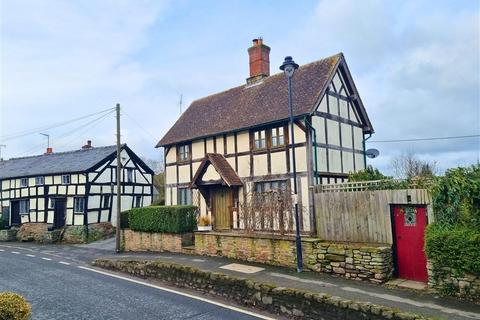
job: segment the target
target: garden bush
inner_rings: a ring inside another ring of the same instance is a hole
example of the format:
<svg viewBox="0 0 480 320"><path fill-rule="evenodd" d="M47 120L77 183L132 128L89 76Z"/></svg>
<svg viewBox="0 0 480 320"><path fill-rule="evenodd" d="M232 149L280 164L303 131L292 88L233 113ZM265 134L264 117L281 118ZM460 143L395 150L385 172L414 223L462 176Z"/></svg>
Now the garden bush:
<svg viewBox="0 0 480 320"><path fill-rule="evenodd" d="M128 219L130 228L135 231L154 232L177 233L185 233L194 231L197 224L197 206L151 206L149 207L129 209Z"/></svg>
<svg viewBox="0 0 480 320"><path fill-rule="evenodd" d="M437 223L433 223L427 227L425 238L425 251L429 260L442 267L449 267L455 270L460 274L463 272L480 274L480 232L476 227L459 225L455 226L445 226Z"/></svg>
<svg viewBox="0 0 480 320"><path fill-rule="evenodd" d="M30 318L31 312L31 308L28 302L21 296L12 292L0 292L0 320L26 320Z"/></svg>

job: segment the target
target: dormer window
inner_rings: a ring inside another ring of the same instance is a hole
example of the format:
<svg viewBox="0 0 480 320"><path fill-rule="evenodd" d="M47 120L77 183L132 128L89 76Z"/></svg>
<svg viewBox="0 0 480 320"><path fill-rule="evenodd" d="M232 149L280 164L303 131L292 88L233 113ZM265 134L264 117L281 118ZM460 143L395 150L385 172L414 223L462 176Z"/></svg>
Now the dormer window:
<svg viewBox="0 0 480 320"><path fill-rule="evenodd" d="M259 130L254 132L254 148L257 149L262 149L266 148L266 131L264 130Z"/></svg>
<svg viewBox="0 0 480 320"><path fill-rule="evenodd" d="M190 146L189 144L185 144L177 147L177 160L180 161L186 161L190 159Z"/></svg>

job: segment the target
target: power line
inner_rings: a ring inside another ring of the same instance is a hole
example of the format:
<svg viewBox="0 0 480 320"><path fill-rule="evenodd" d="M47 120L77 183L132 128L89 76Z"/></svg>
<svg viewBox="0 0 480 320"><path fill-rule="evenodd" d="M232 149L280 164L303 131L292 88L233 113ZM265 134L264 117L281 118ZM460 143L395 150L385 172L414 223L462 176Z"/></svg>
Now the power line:
<svg viewBox="0 0 480 320"><path fill-rule="evenodd" d="M407 142L424 141L441 140L462 139L467 138L471 138L480 137L480 134L475 134L473 135L453 136L442 137L438 137L418 138L407 139L387 140L381 140L365 141L368 143L386 143Z"/></svg>
<svg viewBox="0 0 480 320"><path fill-rule="evenodd" d="M125 109L122 109L123 114L124 114L129 118L141 129L148 135L151 137L156 140L158 138L156 137L146 129L136 120L125 111Z"/></svg>
<svg viewBox="0 0 480 320"><path fill-rule="evenodd" d="M1 136L0 135L0 140L5 141L6 141L22 137L33 134L39 133L42 131L46 131L46 130L63 126L81 120L110 111L111 111L115 108L109 108L104 110L79 117L49 125L44 126L35 128L33 129L25 130L14 133Z"/></svg>

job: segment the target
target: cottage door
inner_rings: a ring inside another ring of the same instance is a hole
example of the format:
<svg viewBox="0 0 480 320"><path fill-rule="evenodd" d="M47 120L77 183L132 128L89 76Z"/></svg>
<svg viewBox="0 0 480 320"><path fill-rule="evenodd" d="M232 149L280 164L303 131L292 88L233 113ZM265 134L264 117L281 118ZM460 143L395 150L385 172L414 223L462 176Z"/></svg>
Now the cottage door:
<svg viewBox="0 0 480 320"><path fill-rule="evenodd" d="M393 206L394 223L394 227L397 269L398 277L411 280L427 282L428 278L426 263L426 258L424 250L424 233L427 222L426 207L402 206Z"/></svg>
<svg viewBox="0 0 480 320"><path fill-rule="evenodd" d="M54 228L61 228L65 226L65 222L66 204L66 199L64 198L55 198L54 203Z"/></svg>
<svg viewBox="0 0 480 320"><path fill-rule="evenodd" d="M214 226L216 230L220 230L231 229L231 219L232 197L232 192L230 188L224 187L216 187L211 191L212 201L212 208L214 220Z"/></svg>
<svg viewBox="0 0 480 320"><path fill-rule="evenodd" d="M12 201L11 204L11 221L10 225L14 225L17 226L21 224L20 209L19 205L19 201Z"/></svg>

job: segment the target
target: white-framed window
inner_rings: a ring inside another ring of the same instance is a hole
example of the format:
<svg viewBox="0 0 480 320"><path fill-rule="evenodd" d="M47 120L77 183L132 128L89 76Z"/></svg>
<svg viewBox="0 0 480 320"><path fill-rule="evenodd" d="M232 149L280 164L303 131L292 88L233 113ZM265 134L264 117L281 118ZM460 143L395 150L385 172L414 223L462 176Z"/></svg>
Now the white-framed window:
<svg viewBox="0 0 480 320"><path fill-rule="evenodd" d="M177 147L177 153L178 161L185 161L190 159L190 148L189 144L185 144Z"/></svg>
<svg viewBox="0 0 480 320"><path fill-rule="evenodd" d="M44 177L42 176L39 176L35 177L35 185L44 185Z"/></svg>
<svg viewBox="0 0 480 320"><path fill-rule="evenodd" d="M62 175L62 183L63 185L67 185L70 184L71 177L69 176L71 175Z"/></svg>
<svg viewBox="0 0 480 320"><path fill-rule="evenodd" d="M191 189L187 188L178 188L178 205L191 205L192 203Z"/></svg>
<svg viewBox="0 0 480 320"><path fill-rule="evenodd" d="M127 168L127 181L128 183L132 183L133 181L133 169L129 168Z"/></svg>
<svg viewBox="0 0 480 320"><path fill-rule="evenodd" d="M74 213L84 213L85 211L85 198L81 197L75 197L74 200Z"/></svg>
<svg viewBox="0 0 480 320"><path fill-rule="evenodd" d="M262 149L266 148L266 131L264 130L259 130L254 132L254 148L257 149Z"/></svg>
<svg viewBox="0 0 480 320"><path fill-rule="evenodd" d="M287 186L287 181L285 180L277 180L275 181L264 181L255 183L255 190L258 194L259 193L267 192L271 190L286 190Z"/></svg>
<svg viewBox="0 0 480 320"><path fill-rule="evenodd" d="M28 178L21 178L20 181L20 187L27 187L28 185Z"/></svg>
<svg viewBox="0 0 480 320"><path fill-rule="evenodd" d="M284 131L284 127L279 127L275 128L272 128L271 131L271 147L279 147L285 145Z"/></svg>
<svg viewBox="0 0 480 320"><path fill-rule="evenodd" d="M141 206L142 196L137 195L136 197L135 195L135 208L140 208Z"/></svg>
<svg viewBox="0 0 480 320"><path fill-rule="evenodd" d="M29 214L29 200L20 200L19 203L19 213L22 214Z"/></svg>
<svg viewBox="0 0 480 320"><path fill-rule="evenodd" d="M102 202L102 209L106 209L110 207L110 195L103 195Z"/></svg>

